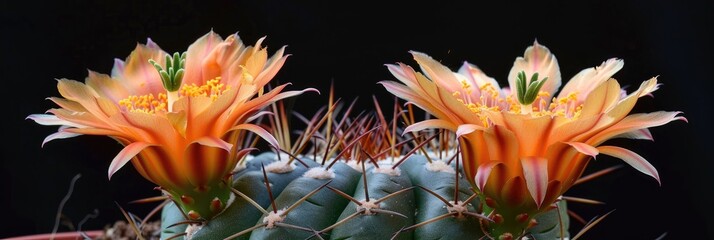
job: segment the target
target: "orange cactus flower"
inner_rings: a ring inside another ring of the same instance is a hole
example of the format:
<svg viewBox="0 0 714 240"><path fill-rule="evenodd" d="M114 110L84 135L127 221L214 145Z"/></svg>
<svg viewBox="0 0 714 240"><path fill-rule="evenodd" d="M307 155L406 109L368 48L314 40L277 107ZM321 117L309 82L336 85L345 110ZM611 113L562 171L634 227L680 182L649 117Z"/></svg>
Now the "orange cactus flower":
<svg viewBox="0 0 714 240"><path fill-rule="evenodd" d="M287 84L278 86L267 92L263 92L264 87L276 74L285 62L284 47L278 50L272 57L268 57L267 49L261 46L262 38L253 46L245 45L235 33L224 40L214 32L210 32L193 43L184 54L167 54L155 43L149 39L146 44L138 44L126 61L116 60L110 76L90 71L84 83L72 80L62 79L58 81L58 89L62 97L49 97L59 108L50 109L47 114L34 114L27 117L42 125L60 125L59 131L48 136L43 142L82 135L107 135L125 146L112 161L108 171L109 178L129 161L143 177L165 189L192 219L210 219L224 209L231 195L230 186L231 172L247 150L236 149L232 143L241 130L253 131L274 146L278 146L275 138L264 129L248 122L264 107L276 101L312 90L281 92Z"/></svg>
<svg viewBox="0 0 714 240"><path fill-rule="evenodd" d="M656 78L644 81L636 91L626 95L612 76L624 66L621 59L609 59L597 67L585 69L576 75L555 95L561 84L558 62L549 49L536 42L526 49L524 56L516 59L508 77L509 88L501 89L497 81L485 74L473 64L465 63L456 73L421 52L410 52L424 73L418 72L406 64L387 65L389 71L403 84L393 81L380 82L389 92L418 106L437 118L409 125L405 132L433 128L449 129L458 135L463 158L463 171L474 187L480 191L486 203L494 209L493 216L500 220L490 226L493 236L518 236L524 232L535 215L548 209L581 175L590 159L600 154L616 157L660 182L656 169L641 156L627 149L615 146L601 146L605 141L615 138L652 139L648 128L662 125L675 120L686 120L678 111L629 114L639 97L649 95L659 87Z"/></svg>

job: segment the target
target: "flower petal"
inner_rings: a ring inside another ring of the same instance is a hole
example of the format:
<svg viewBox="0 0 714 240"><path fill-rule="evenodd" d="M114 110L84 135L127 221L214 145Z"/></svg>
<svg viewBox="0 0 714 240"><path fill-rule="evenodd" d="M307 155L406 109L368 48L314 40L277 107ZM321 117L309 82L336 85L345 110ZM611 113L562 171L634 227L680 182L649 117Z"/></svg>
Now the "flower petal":
<svg viewBox="0 0 714 240"><path fill-rule="evenodd" d="M120 74L116 74L120 79L119 83L124 84L126 89L131 92L129 94L139 96L151 93L156 93L164 91L160 75L152 64L147 61L151 59L155 61L162 66L164 66L166 53L150 40L148 40L146 45L141 44L137 44L135 48L127 58L122 68L123 72Z"/></svg>
<svg viewBox="0 0 714 240"><path fill-rule="evenodd" d="M232 144L228 143L221 139L207 136L196 140L187 146L183 154L184 170L184 174L192 185L200 188L205 186L211 179L221 179L228 171L232 170L234 166L229 166L229 154L233 146Z"/></svg>
<svg viewBox="0 0 714 240"><path fill-rule="evenodd" d="M677 116L682 112L677 111L675 112L657 111L659 112L634 114L626 117L620 121L605 129L604 129L587 140L586 143L597 146L605 141L622 134L631 132L636 130L659 126L663 125L676 120L688 121L687 119L681 116Z"/></svg>
<svg viewBox="0 0 714 240"><path fill-rule="evenodd" d="M143 150L148 147L154 145L149 143L141 142L135 142L130 144L121 150L115 157L111 162L108 171L108 178L111 180L112 175L121 168L128 162Z"/></svg>
<svg viewBox="0 0 714 240"><path fill-rule="evenodd" d="M499 161L492 161L479 165L474 178L475 185L483 192L485 187L485 186L490 178L495 169L501 169L505 167L504 163ZM503 176L503 173L499 174Z"/></svg>
<svg viewBox="0 0 714 240"><path fill-rule="evenodd" d="M44 139L41 146L44 147L45 144L50 141L57 139L63 139L75 137L81 135L81 134L74 133L60 130L61 131L59 131L48 136Z"/></svg>
<svg viewBox="0 0 714 240"><path fill-rule="evenodd" d="M188 47L186 55L185 72L183 84L190 84L203 85L203 82L211 79L204 79L203 66L204 59L223 41L220 36L211 30L211 31L198 39Z"/></svg>
<svg viewBox="0 0 714 240"><path fill-rule="evenodd" d="M131 91L127 89L125 85L119 81L110 77L110 76L91 71L90 70L88 76L85 80L86 85L93 89L102 97L112 100L114 103L118 103L119 101L128 97Z"/></svg>
<svg viewBox="0 0 714 240"><path fill-rule="evenodd" d="M495 125L485 131L483 136L487 146L487 152L491 160L498 160L503 162L507 166L518 166L520 163L519 151L521 143L518 140L514 133L504 126L499 125ZM522 171L519 167L509 167L508 170L510 175L520 175Z"/></svg>
<svg viewBox="0 0 714 240"><path fill-rule="evenodd" d="M182 111L166 113L166 117L175 130L183 137L185 138L186 134L187 122L187 116L186 112L182 110Z"/></svg>
<svg viewBox="0 0 714 240"><path fill-rule="evenodd" d="M74 122L69 121L61 119L54 115L48 114L32 114L25 118L32 120L41 125L45 125L49 126L56 125L63 125L77 127L84 127L84 125L74 123Z"/></svg>
<svg viewBox="0 0 714 240"><path fill-rule="evenodd" d="M488 76L480 69L475 65L471 64L465 61L462 66L458 71L458 73L464 76L469 79L472 84L473 85L479 88L489 84L494 87L494 89L500 90L501 88L497 81L493 78ZM504 97L505 96L502 91L499 91L500 97Z"/></svg>
<svg viewBox="0 0 714 240"><path fill-rule="evenodd" d="M550 133L553 129L555 122L551 116L545 116L533 117L516 113L503 112L502 114L503 124L517 136L520 147L519 155L526 156L541 156L544 154L546 145ZM490 118L494 120L498 118Z"/></svg>
<svg viewBox="0 0 714 240"><path fill-rule="evenodd" d="M634 139L647 140L654 141L653 137L649 129L644 128L646 129L633 130L635 131L628 132L614 136L613 138L621 138Z"/></svg>
<svg viewBox="0 0 714 240"><path fill-rule="evenodd" d="M452 93L461 90L462 85L454 75L454 74L451 70L424 53L414 51L410 51L413 57L417 62L426 76L438 85L438 87L443 88Z"/></svg>
<svg viewBox="0 0 714 240"><path fill-rule="evenodd" d="M276 115L273 112L269 111L261 111L248 118L246 122L252 122L256 120L261 117L265 116L266 115L271 116Z"/></svg>
<svg viewBox="0 0 714 240"><path fill-rule="evenodd" d="M584 143L578 142L563 142L571 146L579 152L586 155L590 156L594 158L595 157L599 154L598 149L590 145Z"/></svg>
<svg viewBox="0 0 714 240"><path fill-rule="evenodd" d="M485 128L484 127L473 124L463 124L459 125L455 133L457 138L463 135L465 135L473 132L477 130L485 130Z"/></svg>
<svg viewBox="0 0 714 240"><path fill-rule="evenodd" d="M506 207L516 208L523 204L526 200L528 198L529 192L522 176L515 176L507 181L504 185L501 191L500 195L501 199L509 205Z"/></svg>
<svg viewBox="0 0 714 240"><path fill-rule="evenodd" d="M233 144L231 144L219 138L218 138L207 136L200 138L195 141L194 142L205 146L218 148L222 149L226 151L230 151L232 148Z"/></svg>
<svg viewBox="0 0 714 240"><path fill-rule="evenodd" d="M230 129L229 131L240 130L247 130L252 132L256 134L265 140L272 146L276 149L280 149L277 139L265 129L257 125L246 123L242 124L240 124Z"/></svg>
<svg viewBox="0 0 714 240"><path fill-rule="evenodd" d="M597 148L600 152L600 153L618 158L622 160L639 171L656 179L661 186L661 181L656 168L652 165L645 159L639 155L629 150L620 147L612 146L601 146Z"/></svg>
<svg viewBox="0 0 714 240"><path fill-rule="evenodd" d="M583 108L581 112L581 116L590 116L602 113L611 108L619 99L621 92L620 86L618 82L614 79L610 79L596 88L588 95L583 104Z"/></svg>
<svg viewBox="0 0 714 240"><path fill-rule="evenodd" d="M544 200L547 191L548 177L548 173L547 166L548 160L544 158L536 157L526 157L521 159L521 165L523 169L523 175L525 179L527 187L538 208L540 208Z"/></svg>
<svg viewBox="0 0 714 240"><path fill-rule="evenodd" d="M593 68L584 69L569 80L558 95L558 99L566 97L570 94L577 92L580 99L586 99L590 93L592 91L609 79L624 66L624 62L620 59L612 58L601 63L601 65Z"/></svg>
<svg viewBox="0 0 714 240"><path fill-rule="evenodd" d="M403 135L410 132L417 132L426 129L433 129L431 128L454 130L456 129L456 126L450 122L446 121L447 120L435 119L427 119L429 120L424 120L410 125L405 128L402 134Z"/></svg>
<svg viewBox="0 0 714 240"><path fill-rule="evenodd" d="M553 97L555 92L561 85L561 77L557 60L547 47L541 45L536 41L534 41L533 45L528 47L525 51L523 57L518 57L515 61L509 73L508 78L510 89L516 89L515 81L519 72L524 71L528 80L536 71L539 75L539 81L547 76L548 80L544 84L540 91L548 92Z"/></svg>

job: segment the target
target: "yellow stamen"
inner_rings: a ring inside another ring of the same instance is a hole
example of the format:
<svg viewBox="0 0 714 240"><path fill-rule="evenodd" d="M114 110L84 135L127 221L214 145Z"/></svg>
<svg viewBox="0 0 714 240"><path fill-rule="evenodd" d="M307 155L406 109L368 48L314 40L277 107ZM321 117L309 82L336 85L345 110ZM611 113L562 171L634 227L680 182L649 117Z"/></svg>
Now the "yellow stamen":
<svg viewBox="0 0 714 240"><path fill-rule="evenodd" d="M128 111L133 112L140 112L152 114L159 112L167 112L167 95L164 93L159 93L157 97L152 94L150 94L139 96L132 95L126 98L119 101L118 104L123 107Z"/></svg>
<svg viewBox="0 0 714 240"><path fill-rule="evenodd" d="M230 87L220 82L220 77L215 77L217 78L208 81L204 84L200 86L194 84L188 85L183 85L180 90L175 92L159 93L156 97L150 93L146 95L138 96L132 95L119 101L118 104L122 107L131 112L139 112L151 114L169 112L172 110L170 106L181 97L193 97L202 96L209 97L214 101L224 93L230 89Z"/></svg>

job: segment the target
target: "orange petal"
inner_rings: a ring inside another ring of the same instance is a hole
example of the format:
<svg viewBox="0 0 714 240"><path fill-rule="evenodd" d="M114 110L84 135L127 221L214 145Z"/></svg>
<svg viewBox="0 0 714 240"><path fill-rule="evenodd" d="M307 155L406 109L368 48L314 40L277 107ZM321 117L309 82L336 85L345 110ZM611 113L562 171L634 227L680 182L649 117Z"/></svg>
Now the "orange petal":
<svg viewBox="0 0 714 240"><path fill-rule="evenodd" d="M490 177L493 170L499 168L503 168L504 166L503 162L497 161L492 161L479 165L474 178L474 182L477 187L483 192L484 188ZM503 173L499 174L503 175ZM498 172L498 169L497 171L494 172Z"/></svg>
<svg viewBox="0 0 714 240"><path fill-rule="evenodd" d="M456 91L461 91L462 85L459 80L455 77L453 72L448 68L444 66L426 54L414 51L410 51L413 57L417 62L426 76L437 84L441 88L445 88L448 92L452 93Z"/></svg>
<svg viewBox="0 0 714 240"><path fill-rule="evenodd" d="M187 115L188 119L193 119L197 116L212 104L213 100L209 97L203 96L195 96L191 97L181 97L174 102L172 111L175 112L185 111Z"/></svg>
<svg viewBox="0 0 714 240"><path fill-rule="evenodd" d="M619 99L621 91L619 83L615 79L611 79L596 88L588 95L583 104L583 108L581 113L581 117L587 116L591 116L602 113L611 108Z"/></svg>
<svg viewBox="0 0 714 240"><path fill-rule="evenodd" d="M80 104L86 109L88 113L94 116L102 121L106 121L108 117L110 117L103 107L108 107L106 106L99 106L99 103L97 99L98 95L93 89L80 82L72 80L62 79L58 81L58 90L62 96L69 100L78 102ZM114 110L109 112L115 112Z"/></svg>
<svg viewBox="0 0 714 240"><path fill-rule="evenodd" d="M528 81L536 71L539 75L539 81L547 76L548 80L544 84L540 91L548 92L552 97L561 85L561 77L557 60L547 47L541 45L536 41L534 41L533 45L528 47L525 51L523 57L516 58L508 76L508 80L510 89L516 89L515 81L519 72L525 71Z"/></svg>
<svg viewBox="0 0 714 240"><path fill-rule="evenodd" d="M260 109L273 101L277 101L277 96L288 84L284 84L276 87L270 91L262 95L245 102L238 100L229 108L233 109L230 111L223 117L221 122L216 124L223 124L222 128L228 128L233 127L234 124L240 122L244 122L253 115L249 115ZM236 97L240 99L240 96Z"/></svg>
<svg viewBox="0 0 714 240"><path fill-rule="evenodd" d="M200 86L206 81L211 79L203 79L203 65L204 59L208 56L215 47L223 41L220 36L212 31L211 31L198 39L188 47L187 51L185 69L186 69L184 77L183 84L195 84Z"/></svg>
<svg viewBox="0 0 714 240"><path fill-rule="evenodd" d="M151 59L155 61L163 67L165 64L165 57L167 54L154 43L149 40L146 45L141 44L137 44L135 48L127 58L126 62L123 66L123 72L116 76L120 81L120 83L125 85L125 89L130 92L131 95L145 95L150 93L155 94L165 91L161 79L160 75L152 64L147 61Z"/></svg>
<svg viewBox="0 0 714 240"><path fill-rule="evenodd" d="M222 81L228 85L236 85L233 81L239 77L232 74L231 67L235 64L242 64L241 57L243 55L245 48L242 42L236 33L229 36L222 42L216 45L204 59L202 62L202 76L204 80L212 79L218 76L222 76Z"/></svg>
<svg viewBox="0 0 714 240"><path fill-rule="evenodd" d="M659 126L663 125L676 120L688 121L684 117L678 116L681 112L677 111L675 112L657 111L659 112L634 114L626 117L615 124L605 129L588 139L586 143L597 146L610 139L619 135L631 132L636 130Z"/></svg>
<svg viewBox="0 0 714 240"><path fill-rule="evenodd" d="M137 133L140 133L141 141L164 144L171 146L181 139L182 139L171 123L166 117L138 112L127 112L122 114L129 125L128 127L138 130Z"/></svg>
<svg viewBox="0 0 714 240"><path fill-rule="evenodd" d="M456 129L456 126L452 123L445 120L437 119L430 119L422 121L410 125L405 128L402 134L403 135L410 132L416 132L421 131L425 129L433 129L431 128L454 130Z"/></svg>
<svg viewBox="0 0 714 240"><path fill-rule="evenodd" d="M496 164L492 166L484 166L483 172L484 171L488 170L486 168L490 167L490 171L487 173L483 173L489 176L485 177L486 181L484 182L478 182L483 185L480 190L487 196L490 196L494 198L498 198L504 186L511 176L508 175L508 167L504 164ZM481 170L477 170L477 176L478 174L481 179L482 177L478 172ZM483 163L479 168L484 165ZM474 180L477 178L475 176ZM491 164L490 163L485 164Z"/></svg>
<svg viewBox="0 0 714 240"><path fill-rule="evenodd" d="M76 127L84 127L84 125L65 120L59 118L55 115L47 114L32 114L25 118L28 119L32 120L41 125L51 126L56 125L62 125Z"/></svg>
<svg viewBox="0 0 714 240"><path fill-rule="evenodd" d="M556 180L553 180L548 183L547 191L543 202L544 203L546 204L542 206L548 206L552 203L556 201L558 197L560 197L562 193L562 187L563 187L560 181Z"/></svg>
<svg viewBox="0 0 714 240"><path fill-rule="evenodd" d="M270 133L268 131L261 127L257 125L246 123L242 124L240 124L230 129L229 131L240 130L247 130L252 132L256 134L265 140L272 146L276 149L280 149L277 139Z"/></svg>
<svg viewBox="0 0 714 240"><path fill-rule="evenodd" d="M584 143L578 142L563 142L571 146L579 152L592 157L594 158L595 157L599 154L598 149L590 145Z"/></svg>
<svg viewBox="0 0 714 240"><path fill-rule="evenodd" d="M513 176L517 175L521 175L521 168L517 167L520 163L519 151L520 145L515 135L508 129L500 125L496 125L485 131L484 140L488 148L488 153L491 160L498 160L504 162L506 166L516 166L508 168L509 174Z"/></svg>
<svg viewBox="0 0 714 240"><path fill-rule="evenodd" d="M655 167L651 165L648 161L639 155L629 150L620 147L612 146L601 146L597 149L603 154L611 156L618 158L622 160L639 171L656 179L661 186L660 178L657 171Z"/></svg>
<svg viewBox="0 0 714 240"><path fill-rule="evenodd" d="M58 118L71 123L64 123L63 125L71 126L76 127L86 127L88 126L102 128L109 128L109 126L103 121L99 119L93 115L85 112L79 113L70 111L63 109L51 109L46 112L54 114Z"/></svg>
<svg viewBox="0 0 714 240"><path fill-rule="evenodd" d="M653 78L644 82L643 82L637 90L618 102L616 105L607 110L607 115L610 117L611 121L606 123L619 121L630 113L639 98L646 95L650 94L658 88L657 79Z"/></svg>
<svg viewBox="0 0 714 240"><path fill-rule="evenodd" d="M102 135L109 136L117 138L125 138L128 136L125 134L112 129L96 128L67 128L62 131L69 132L84 135Z"/></svg>
<svg viewBox="0 0 714 240"><path fill-rule="evenodd" d="M472 85L479 88L489 84L495 88L495 89L500 90L500 86L497 81L493 78L488 76L475 65L471 64L465 61L462 66L458 71L458 73L466 77L470 81ZM499 92L500 97L506 97L501 90Z"/></svg>
<svg viewBox="0 0 714 240"><path fill-rule="evenodd" d="M281 50L273 55L265 67L255 78L256 85L261 86L266 85L269 81L273 79L274 77L282 67L287 59L290 55L283 56L282 52L283 48ZM277 58L277 60L272 60L273 58Z"/></svg>
<svg viewBox="0 0 714 240"><path fill-rule="evenodd" d="M577 136L595 131L594 127L600 122L604 114L598 114L600 115L589 116L573 121L569 121L559 126L556 126L554 130L551 131L546 145L551 145L559 142L570 141L574 140Z"/></svg>
<svg viewBox="0 0 714 240"><path fill-rule="evenodd" d="M229 153L233 145L215 137L203 137L198 139L187 146L184 153L184 173L192 184L197 187L202 187L208 183L209 179L216 179L222 177L227 168L232 168L232 166L228 166Z"/></svg>
<svg viewBox="0 0 714 240"><path fill-rule="evenodd" d="M248 58L246 60L245 64L245 68L251 76L256 77L260 74L262 70L263 70L268 58L267 55L267 51L266 49L261 47L261 46L256 45L254 49L260 49L257 51Z"/></svg>
<svg viewBox="0 0 714 240"><path fill-rule="evenodd" d="M186 112L182 110L183 111L174 112L170 112L166 114L166 116L171 125L181 136L185 138L186 136L187 120L187 116Z"/></svg>
<svg viewBox="0 0 714 240"><path fill-rule="evenodd" d="M149 143L141 142L134 142L123 148L111 162L108 171L108 178L111 179L112 175L143 150L148 147L154 145Z"/></svg>
<svg viewBox="0 0 714 240"><path fill-rule="evenodd" d="M79 103L78 102L62 98L54 97L49 97L51 98L47 98L50 100L62 108L63 108L70 111L77 112L87 112L86 108L84 107Z"/></svg>
<svg viewBox="0 0 714 240"><path fill-rule="evenodd" d="M469 134L475 131L480 130L482 131L486 129L486 128L483 127L478 125L472 124L463 124L459 125L455 132L457 138L467 134Z"/></svg>
<svg viewBox="0 0 714 240"><path fill-rule="evenodd" d="M109 99L115 103L117 103L121 100L127 98L130 94L131 91L127 89L125 85L117 80L112 78L106 74L102 74L91 71L90 70L88 76L85 80L86 85L93 89L95 91L102 97Z"/></svg>
<svg viewBox="0 0 714 240"><path fill-rule="evenodd" d="M74 133L66 131L61 130L57 132L52 134L51 134L44 139L41 145L41 147L44 147L45 144L50 141L57 139L63 139L75 137L81 135L81 134Z"/></svg>
<svg viewBox="0 0 714 240"><path fill-rule="evenodd" d="M520 149L519 154L522 156L541 156L543 155L547 145L549 135L553 129L554 123L553 119L549 116L532 117L529 115L516 114L507 112L502 113L503 121L503 125L505 126L515 134L518 140Z"/></svg>
<svg viewBox="0 0 714 240"><path fill-rule="evenodd" d="M484 138L485 133L482 131L477 131L472 133L459 138L458 138L460 150L463 157L463 164L462 166L464 173L472 184L475 184L475 176L478 170L477 169L480 165L492 161L491 157L489 156L488 147Z"/></svg>
<svg viewBox="0 0 714 240"><path fill-rule="evenodd" d="M521 163L523 170L523 175L526 182L527 188L539 209L544 200L547 191L548 177L548 170L547 168L548 160L544 158L536 157L526 157L521 159Z"/></svg>
<svg viewBox="0 0 714 240"><path fill-rule="evenodd" d="M525 202L528 197L528 190L526 184L521 176L515 176L507 181L503 186L500 196L503 201L507 203L509 208L517 208Z"/></svg>
<svg viewBox="0 0 714 240"><path fill-rule="evenodd" d="M570 94L577 92L580 99L587 99L591 91L602 84L609 79L624 66L624 62L620 59L612 58L605 61L598 67L584 69L569 80L558 95L558 99L566 97Z"/></svg>
<svg viewBox="0 0 714 240"><path fill-rule="evenodd" d="M190 126L192 131L188 134L189 136L210 135L221 135L226 129L218 127L225 125L220 123L219 122L219 118L225 113L229 111L229 107L233 105L238 94L237 89L230 89L211 102L211 103L196 115L191 121L193 121ZM213 127L209 127L201 126L204 124L212 124Z"/></svg>
<svg viewBox="0 0 714 240"><path fill-rule="evenodd" d="M439 119L448 119L448 115L442 111L442 110L431 103L425 98L406 86L392 81L382 81L378 83L383 85L387 91L398 97L407 101L430 113Z"/></svg>
<svg viewBox="0 0 714 240"><path fill-rule="evenodd" d="M618 138L637 139L654 141L653 137L649 129L644 128L646 129L640 129L613 136L613 138Z"/></svg>

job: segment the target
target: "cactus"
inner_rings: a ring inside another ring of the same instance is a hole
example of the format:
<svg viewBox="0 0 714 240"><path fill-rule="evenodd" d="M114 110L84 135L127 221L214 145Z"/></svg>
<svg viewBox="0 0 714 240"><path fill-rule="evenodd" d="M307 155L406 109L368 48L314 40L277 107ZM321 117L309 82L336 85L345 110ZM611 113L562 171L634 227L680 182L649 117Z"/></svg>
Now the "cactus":
<svg viewBox="0 0 714 240"><path fill-rule="evenodd" d="M410 140L394 133L401 128L390 129L389 125L397 118L410 122L409 110L403 111L397 103L391 122L387 121L382 113L377 111L355 117L349 116L354 102L340 114L343 105L330 100L326 111L321 111L306 122L307 126L295 142L282 133L283 129L295 129L287 124L283 102L272 104L272 116L263 127L277 137L282 153L264 152L241 161L243 167L233 175L234 200L225 211L209 221L201 222L186 221L174 204L166 205L163 210L162 239L183 237L193 239L479 239L489 234L487 224L494 222L488 208L464 176L454 134L446 132L433 132L429 138L413 134ZM527 235L535 239L560 239L568 236L569 218L566 213L565 201L560 201L554 208L539 215ZM306 134L322 136L324 143L313 142L313 148L304 147L310 142ZM293 153L299 149L313 149L297 156ZM189 224L192 229L185 233ZM354 123L348 127L345 122Z"/></svg>
<svg viewBox="0 0 714 240"><path fill-rule="evenodd" d="M429 163L423 155L411 155L403 164L391 171L370 166L364 174L343 163L334 164L334 178L318 179L309 174L298 175L293 173L281 174L269 173L270 190L265 186L262 170L247 168L241 171L241 176L235 179L233 187L246 196L237 198L224 212L206 223L192 235L193 239L388 239L479 239L484 236L481 225L490 222L483 211L484 206L470 189L467 181L462 177L457 178L453 169L432 171L427 167ZM562 237L568 237L568 217L565 213L565 201L559 201L558 207L543 213L535 218L538 223L532 229L531 236L535 239L560 239L561 229L566 234ZM171 203L163 208L162 226L166 227L184 220L181 212ZM184 232L186 224L162 229L162 240ZM256 156L248 162L259 161L265 163L278 161L275 153L267 152ZM313 166L313 170L322 171L323 167L310 159L304 157L303 161ZM455 189L458 189L459 204L464 207L449 207L446 203L456 206L453 201ZM275 217L277 212L276 222L265 220L267 216ZM293 171L305 173L304 169L300 166ZM269 190L276 199L269 199ZM249 202L256 202L261 208ZM365 202L367 195L371 201ZM287 210L287 214L279 215Z"/></svg>
<svg viewBox="0 0 714 240"><path fill-rule="evenodd" d="M296 112L305 127L302 131L290 124L282 100L314 89L282 92L288 84L265 88L285 61L284 47L269 58L260 38L254 46L245 46L236 34L224 39L212 32L198 39L184 54L168 55L151 41L137 47L125 62L117 61L111 76L91 72L84 83L66 79L58 80L58 89L63 98L49 98L60 107L27 117L41 124L61 127L44 142L83 135L108 135L125 146L110 163L108 178L130 162L143 177L156 184L163 194L137 202L164 201L141 222L161 210L162 239L441 239L561 239L570 238L567 201L592 203L596 201L562 196L570 187L608 172L613 168L580 178L589 160L599 154L614 156L659 181L657 170L640 156L624 148L599 145L612 138L652 139L648 128L684 119L678 111L628 115L638 98L652 94L659 86L656 78L644 82L637 91L622 97L619 83L609 77L622 67L622 61L612 58L597 68L583 70L552 100L561 83L557 62L548 49L536 42L515 63L509 77L511 90L500 89L497 82L467 62L457 74L422 52L411 52L424 74L404 64L386 66L401 83L386 80L380 83L396 97L391 115L383 113L377 98L373 98L375 110L351 115L357 99L347 106L330 91L328 103L309 119ZM266 141L271 150L251 155L258 148L259 138ZM422 108L429 118L416 120L412 105ZM142 228L120 207L135 231ZM587 225L572 238L578 238L593 225ZM404 108L396 99L408 100ZM590 222L596 225L604 216Z"/></svg>

